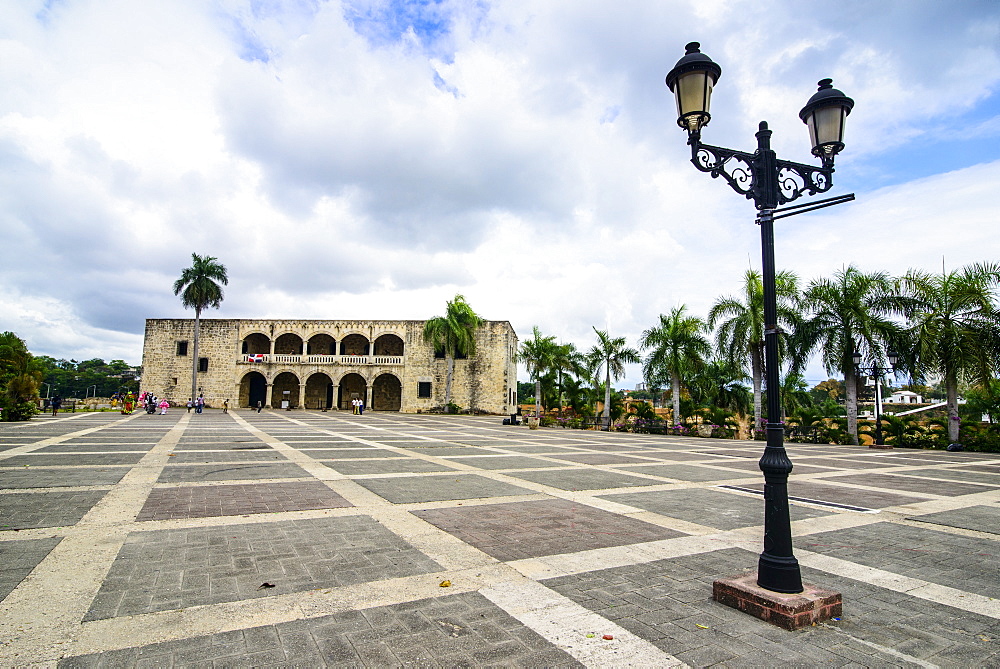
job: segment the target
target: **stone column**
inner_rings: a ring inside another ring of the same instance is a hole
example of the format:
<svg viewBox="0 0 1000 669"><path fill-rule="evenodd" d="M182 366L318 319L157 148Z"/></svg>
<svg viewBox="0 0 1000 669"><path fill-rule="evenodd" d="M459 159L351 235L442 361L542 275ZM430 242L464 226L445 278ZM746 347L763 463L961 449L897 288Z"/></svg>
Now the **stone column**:
<svg viewBox="0 0 1000 669"><path fill-rule="evenodd" d="M367 384L365 390L364 407L366 411L372 408L371 404L372 392L372 386Z"/></svg>
<svg viewBox="0 0 1000 669"><path fill-rule="evenodd" d="M339 384L333 384L332 399L332 406L331 408L340 411L339 396Z"/></svg>
<svg viewBox="0 0 1000 669"><path fill-rule="evenodd" d="M265 407L269 409L272 408L272 399L273 383L268 382L266 388Z"/></svg>
<svg viewBox="0 0 1000 669"><path fill-rule="evenodd" d="M305 410L306 408L306 383L299 383L300 389L300 409Z"/></svg>

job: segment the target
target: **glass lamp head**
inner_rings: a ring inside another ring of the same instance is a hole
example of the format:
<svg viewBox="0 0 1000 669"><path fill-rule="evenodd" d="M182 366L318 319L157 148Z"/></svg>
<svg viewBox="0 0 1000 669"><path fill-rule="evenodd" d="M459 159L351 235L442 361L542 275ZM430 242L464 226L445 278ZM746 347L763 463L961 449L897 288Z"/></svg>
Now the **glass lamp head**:
<svg viewBox="0 0 1000 669"><path fill-rule="evenodd" d="M844 148L844 132L845 120L853 108L855 102L839 90L832 87L832 79L823 79L818 82L818 90L801 110L799 116L809 129L812 152L815 156L830 160Z"/></svg>
<svg viewBox="0 0 1000 669"><path fill-rule="evenodd" d="M676 64L666 77L666 84L675 95L678 115L677 124L691 133L696 132L710 122L710 103L712 90L721 74L721 67L700 51L700 43L691 41L686 47L686 53Z"/></svg>

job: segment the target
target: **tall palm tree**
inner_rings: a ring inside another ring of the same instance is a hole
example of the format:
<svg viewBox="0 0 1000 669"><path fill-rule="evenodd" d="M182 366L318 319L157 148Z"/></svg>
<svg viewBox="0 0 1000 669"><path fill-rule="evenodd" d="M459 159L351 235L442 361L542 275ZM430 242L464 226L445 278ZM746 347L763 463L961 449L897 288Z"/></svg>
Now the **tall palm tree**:
<svg viewBox="0 0 1000 669"><path fill-rule="evenodd" d="M748 388L740 382L747 380L744 370L729 360L721 358L715 358L708 361L690 380L687 385L693 401L705 408L715 407L746 416L752 407L752 396Z"/></svg>
<svg viewBox="0 0 1000 669"><path fill-rule="evenodd" d="M542 394L541 385L541 379L553 365L556 346L554 336L542 336L538 326L533 326L533 339L522 342L518 357L520 361L525 363L530 378L535 381L535 413L537 417L541 417Z"/></svg>
<svg viewBox="0 0 1000 669"><path fill-rule="evenodd" d="M602 368L605 370L605 396L602 420L605 431L610 429L611 402L611 385L612 379L616 381L624 375L624 364L641 362L638 350L627 346L626 337L611 338L606 331L593 328L598 337L598 343L591 350L588 356L594 364L595 374Z"/></svg>
<svg viewBox="0 0 1000 669"><path fill-rule="evenodd" d="M760 272L750 269L745 274L741 297L728 296L719 298L708 312L708 326L716 331L716 348L723 357L744 369L749 369L752 382L755 425L759 426L763 416L762 381L764 374L764 313L763 284ZM779 271L775 277L778 324L794 332L801 321L799 302L798 277L791 271ZM784 349L786 335L779 337L779 349Z"/></svg>
<svg viewBox="0 0 1000 669"><path fill-rule="evenodd" d="M219 308L224 296L223 290L219 284L228 285L227 269L214 257L206 255L202 256L192 252L192 266L183 270L181 276L173 285L173 293L181 296L183 308L193 308L195 312L193 340L191 399L197 398L197 376L199 365L199 348L200 318L202 311L209 307Z"/></svg>
<svg viewBox="0 0 1000 669"><path fill-rule="evenodd" d="M447 302L445 315L432 318L425 322L422 338L437 350L443 350L446 360L445 405L446 411L450 411L452 395L451 390L453 379L455 359L457 356L472 357L476 350L476 332L484 320L474 311L461 294L456 294L454 299Z"/></svg>
<svg viewBox="0 0 1000 669"><path fill-rule="evenodd" d="M1000 368L1000 313L995 302L994 292L1000 283L1000 263L976 263L955 271L934 275L913 269L900 279L899 285L903 293L915 300L908 314L909 325L908 338L915 352L918 372L940 374L947 388L948 436L951 442L958 442L960 425L957 400L958 384L961 379L986 384Z"/></svg>
<svg viewBox="0 0 1000 669"><path fill-rule="evenodd" d="M583 354L579 352L573 343L556 345L553 352L552 367L557 377L558 401L558 414L562 416L563 395L565 375L580 376L585 372L585 362Z"/></svg>
<svg viewBox="0 0 1000 669"><path fill-rule="evenodd" d="M891 278L884 272L864 273L852 265L835 273L832 279L822 278L811 281L804 294L803 305L812 315L795 334L797 354L804 357L818 347L827 373L839 372L844 375L848 433L852 444L858 444L857 415L857 397L858 381L852 356L857 350L865 360L882 362L886 348L900 345L901 328L889 317L903 314L907 300L895 291Z"/></svg>
<svg viewBox="0 0 1000 669"><path fill-rule="evenodd" d="M639 344L642 349L653 349L645 361L644 372L647 381L666 375L671 383L673 406L673 419L675 424L680 424L680 399L682 375L686 372L702 367L711 353L711 346L705 336L707 329L705 322L698 317L686 315L686 305L672 308L669 317L660 313L658 325L643 332Z"/></svg>

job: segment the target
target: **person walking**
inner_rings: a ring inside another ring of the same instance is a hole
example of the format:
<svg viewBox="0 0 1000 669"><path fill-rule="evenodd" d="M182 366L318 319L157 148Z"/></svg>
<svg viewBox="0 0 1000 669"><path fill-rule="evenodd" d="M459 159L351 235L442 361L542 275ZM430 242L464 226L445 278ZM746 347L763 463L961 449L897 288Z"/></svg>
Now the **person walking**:
<svg viewBox="0 0 1000 669"><path fill-rule="evenodd" d="M262 407L262 401L258 401L256 407L256 408L258 414L261 413Z"/></svg>
<svg viewBox="0 0 1000 669"><path fill-rule="evenodd" d="M160 415L166 415L169 407L169 402L165 399L159 401Z"/></svg>
<svg viewBox="0 0 1000 669"><path fill-rule="evenodd" d="M358 403L358 413L359 415L363 415L364 407L364 400L359 398Z"/></svg>
<svg viewBox="0 0 1000 669"><path fill-rule="evenodd" d="M188 413L190 413L191 409L193 408L194 404L191 398L189 398L186 404L187 412Z"/></svg>
<svg viewBox="0 0 1000 669"><path fill-rule="evenodd" d="M203 396L199 395L199 397L195 400L196 412L199 414L203 413L203 409L204 407L205 401Z"/></svg>
<svg viewBox="0 0 1000 669"><path fill-rule="evenodd" d="M228 413L229 404L229 400L227 397L224 401L223 406L223 414Z"/></svg>
<svg viewBox="0 0 1000 669"><path fill-rule="evenodd" d="M62 398L57 394L50 399L50 405L52 409L52 416L55 417L61 407L62 402Z"/></svg>

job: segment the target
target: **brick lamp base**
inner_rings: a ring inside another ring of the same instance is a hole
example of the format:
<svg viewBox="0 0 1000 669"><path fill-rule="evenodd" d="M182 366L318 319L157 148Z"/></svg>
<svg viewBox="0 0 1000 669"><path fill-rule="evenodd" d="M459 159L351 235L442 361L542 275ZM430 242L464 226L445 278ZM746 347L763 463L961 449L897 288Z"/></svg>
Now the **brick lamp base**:
<svg viewBox="0 0 1000 669"><path fill-rule="evenodd" d="M730 578L716 580L713 584L713 599L725 605L733 607L760 619L788 630L794 630L842 615L842 594L806 584L802 593L790 594L777 593L757 586L757 573L751 573Z"/></svg>

